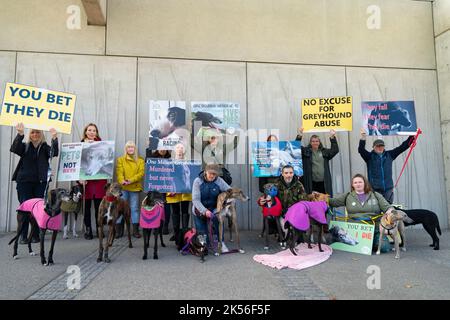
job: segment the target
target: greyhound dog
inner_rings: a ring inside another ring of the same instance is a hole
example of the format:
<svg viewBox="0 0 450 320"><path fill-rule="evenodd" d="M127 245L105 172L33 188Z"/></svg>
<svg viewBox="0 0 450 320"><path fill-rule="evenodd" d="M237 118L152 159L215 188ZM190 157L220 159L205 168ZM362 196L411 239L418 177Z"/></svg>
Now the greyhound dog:
<svg viewBox="0 0 450 320"><path fill-rule="evenodd" d="M99 254L96 262L101 262L103 259L103 252L104 254L104 261L108 263L112 261L108 258L108 250L110 246L112 246L115 236L115 227L117 219L121 216L123 216L127 227L129 248L132 248L130 225L131 211L128 202L120 198L122 189L119 183L115 183L105 185L106 193L101 202L99 207L98 220L99 248ZM103 240L104 236L103 227L106 223L108 227L107 242L103 245Z"/></svg>
<svg viewBox="0 0 450 320"><path fill-rule="evenodd" d="M153 259L158 259L158 234L159 234L162 248L166 246L163 241L162 227L163 229L165 215L164 210L164 195L157 191L149 191L143 201L141 206L140 225L143 231L144 247L144 254L142 258L143 260L147 260L147 255L149 244L150 237L153 229L154 235L154 248Z"/></svg>
<svg viewBox="0 0 450 320"><path fill-rule="evenodd" d="M328 208L326 200L328 195L324 194L314 193L307 198L314 201L301 201L296 203L289 208L285 216L285 226L288 230L287 240L289 248L293 255L297 255L296 246L299 241L301 236L306 233L306 241L308 244L308 248L311 249L311 232L314 232L315 228L319 230L317 235L319 251L323 252L321 244L322 242L323 226L327 224L326 216L326 212Z"/></svg>
<svg viewBox="0 0 450 320"><path fill-rule="evenodd" d="M25 219L25 217L28 217L31 223L32 227L28 240L28 244L29 254L33 256L35 255L31 247L31 239L33 232L39 228L40 232L40 256L42 265L48 266L54 264L53 257L53 252L57 234L61 227L62 218L61 213L61 205L62 201L69 201L68 193L65 189L59 188L50 191L47 203L45 203L43 198L36 198L27 200L22 203L17 210L17 223L18 221L17 235L9 242L9 246L14 241L14 247L13 258L16 259L18 258L17 252L19 235L21 234ZM44 246L45 235L47 230L52 230L51 246L47 261L45 257Z"/></svg>
<svg viewBox="0 0 450 320"><path fill-rule="evenodd" d="M249 197L245 196L241 189L237 188L232 188L227 191L220 193L217 199L217 203L216 214L218 218L219 224L219 232L218 251L216 254L218 255L222 253L222 248L223 226L225 217L230 217L236 234L237 244L240 253L245 253L245 251L241 248L237 220L237 216L235 204L236 200L247 201L249 200Z"/></svg>
<svg viewBox="0 0 450 320"><path fill-rule="evenodd" d="M72 186L70 192L68 201L63 200L61 206L61 210L64 215L64 230L63 239L68 239L68 232L69 230L68 221L69 216L72 212L73 216L73 222L72 233L74 238L77 238L78 236L76 232L77 216L81 209L82 205L82 201L81 201L83 193L83 188L82 184L78 183L76 185Z"/></svg>
<svg viewBox="0 0 450 320"><path fill-rule="evenodd" d="M406 213L400 210L394 209L382 216L379 227L380 233L378 250L377 250L376 254L379 255L382 247L383 235L390 235L394 240L395 252L396 252L395 256L396 260L400 258L400 248L399 250L400 243L397 234L399 233L403 244L402 251L406 251L406 246L404 230L405 229L404 222L405 221L409 222L413 220L407 217Z"/></svg>
<svg viewBox="0 0 450 320"><path fill-rule="evenodd" d="M273 183L269 183L264 185L264 195L258 199L258 205L262 206L263 222L263 229L262 234L265 238L265 244L264 249L267 250L269 249L269 235L270 227L269 223L275 223L278 233L278 240L281 248L285 249L286 244L284 241L285 236L282 230L280 221L282 212L281 202L277 196L278 190L277 186Z"/></svg>

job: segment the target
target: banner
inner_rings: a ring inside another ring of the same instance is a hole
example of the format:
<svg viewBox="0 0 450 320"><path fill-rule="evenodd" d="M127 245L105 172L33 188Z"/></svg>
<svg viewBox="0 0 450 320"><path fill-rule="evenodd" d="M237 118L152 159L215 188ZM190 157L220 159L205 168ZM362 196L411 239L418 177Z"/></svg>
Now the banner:
<svg viewBox="0 0 450 320"><path fill-rule="evenodd" d="M186 103L183 101L171 101L167 100L161 101L155 101L151 100L149 106L149 148L152 150L173 150L175 145L181 142L186 146L189 145L189 135L186 126Z"/></svg>
<svg viewBox="0 0 450 320"><path fill-rule="evenodd" d="M159 158L148 158L146 162L145 171L145 177L144 188L145 192L151 191L155 191L171 193L192 193L192 187L194 179L197 178L201 171L201 161L179 160L175 160Z"/></svg>
<svg viewBox="0 0 450 320"><path fill-rule="evenodd" d="M75 181L79 180L81 164L81 158L83 146L82 141L77 143L64 143L61 145L57 181Z"/></svg>
<svg viewBox="0 0 450 320"><path fill-rule="evenodd" d="M302 121L302 127L304 128L304 132L324 132L333 129L336 131L352 131L352 97L348 96L343 97L319 98L302 99L301 105Z"/></svg>
<svg viewBox="0 0 450 320"><path fill-rule="evenodd" d="M194 136L219 136L223 134L228 130L228 133L233 134L234 129L240 128L240 106L238 103L228 102L191 102L192 120L192 128Z"/></svg>
<svg viewBox="0 0 450 320"><path fill-rule="evenodd" d="M340 221L330 221L329 228L329 233L331 236L332 242L331 247L336 250L340 250L350 252L368 255L372 255L372 246L374 235L374 227L376 226L362 223L352 223Z"/></svg>
<svg viewBox="0 0 450 320"><path fill-rule="evenodd" d="M252 142L252 153L253 177L263 177L280 176L282 167L288 164L293 166L295 175L299 177L303 175L301 147L301 141L279 141L275 142Z"/></svg>
<svg viewBox="0 0 450 320"><path fill-rule="evenodd" d="M112 179L114 172L114 163L115 159L114 155L115 145L115 141L99 141L90 143L85 142L75 143L64 143L61 147L58 172L58 181L94 180L107 179Z"/></svg>
<svg viewBox="0 0 450 320"><path fill-rule="evenodd" d="M361 103L362 113L362 127L365 128L368 135L377 136L381 135L385 136L402 135L415 135L417 127L414 101L364 101Z"/></svg>
<svg viewBox="0 0 450 320"><path fill-rule="evenodd" d="M0 111L0 125L14 126L18 123L22 123L28 128L50 131L49 129L54 128L60 133L70 134L72 125L76 96L72 94L55 91L24 85L11 83L7 83L5 90L3 102Z"/></svg>

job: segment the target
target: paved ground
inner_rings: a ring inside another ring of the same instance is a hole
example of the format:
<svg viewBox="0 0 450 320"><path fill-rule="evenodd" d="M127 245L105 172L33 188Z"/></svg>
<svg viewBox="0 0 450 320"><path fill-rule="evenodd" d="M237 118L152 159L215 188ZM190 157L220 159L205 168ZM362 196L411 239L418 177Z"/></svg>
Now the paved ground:
<svg viewBox="0 0 450 320"><path fill-rule="evenodd" d="M28 256L26 246L19 246L20 259L14 261L11 256L12 248L6 245L13 234L0 234L0 299L201 299L210 300L249 299L253 300L334 299L450 299L450 231L444 231L441 240L441 251L435 251L428 247L431 238L421 229L407 229L407 236L409 247L400 260L395 260L392 253L375 256L366 256L338 251L334 251L329 260L317 266L300 271L287 269L275 270L252 261L253 254L263 254L263 240L257 237L257 232L242 232L242 240L246 254L231 254L218 257L208 256L205 263L200 263L198 258L191 256L181 256L176 250L173 243L165 236L167 247L160 250L158 260L142 260L142 240L134 240L134 248L129 249L121 238L112 249L110 264L96 262L97 239L93 241L78 239L63 240L59 237L56 244L54 258L56 264L50 267L41 267L39 257ZM72 275L66 272L70 265L78 265L81 276L80 290L67 290L67 283ZM372 273L367 271L368 267L374 265L380 268L381 289L368 290L367 281ZM39 246L33 245L37 252Z"/></svg>

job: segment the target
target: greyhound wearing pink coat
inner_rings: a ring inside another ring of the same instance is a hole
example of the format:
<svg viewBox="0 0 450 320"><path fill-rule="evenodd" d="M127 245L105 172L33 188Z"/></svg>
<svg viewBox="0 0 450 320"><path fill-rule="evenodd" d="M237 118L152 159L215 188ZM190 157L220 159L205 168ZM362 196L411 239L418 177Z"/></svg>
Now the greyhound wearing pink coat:
<svg viewBox="0 0 450 320"><path fill-rule="evenodd" d="M48 266L53 264L53 251L56 238L58 232L61 228L62 223L61 206L62 201L69 201L69 193L64 189L59 188L49 191L49 198L47 203L41 198L35 198L24 201L17 209L17 218L18 226L16 236L9 242L9 246L13 241L14 243L13 259L17 259L19 254L17 254L19 235L21 234L25 219L25 216L28 216L31 223L32 227L28 240L29 255L35 255L31 247L31 238L33 233L39 228L40 232L40 255L42 265ZM52 236L51 245L47 261L45 257L44 246L45 235L47 230L53 230Z"/></svg>

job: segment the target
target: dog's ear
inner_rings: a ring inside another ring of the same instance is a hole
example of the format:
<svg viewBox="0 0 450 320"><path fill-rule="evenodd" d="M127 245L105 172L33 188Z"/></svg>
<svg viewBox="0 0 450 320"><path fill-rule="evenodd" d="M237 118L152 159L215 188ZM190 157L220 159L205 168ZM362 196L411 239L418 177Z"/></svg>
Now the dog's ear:
<svg viewBox="0 0 450 320"><path fill-rule="evenodd" d="M111 185L111 183L107 183L106 185L105 183L104 190L107 191Z"/></svg>

